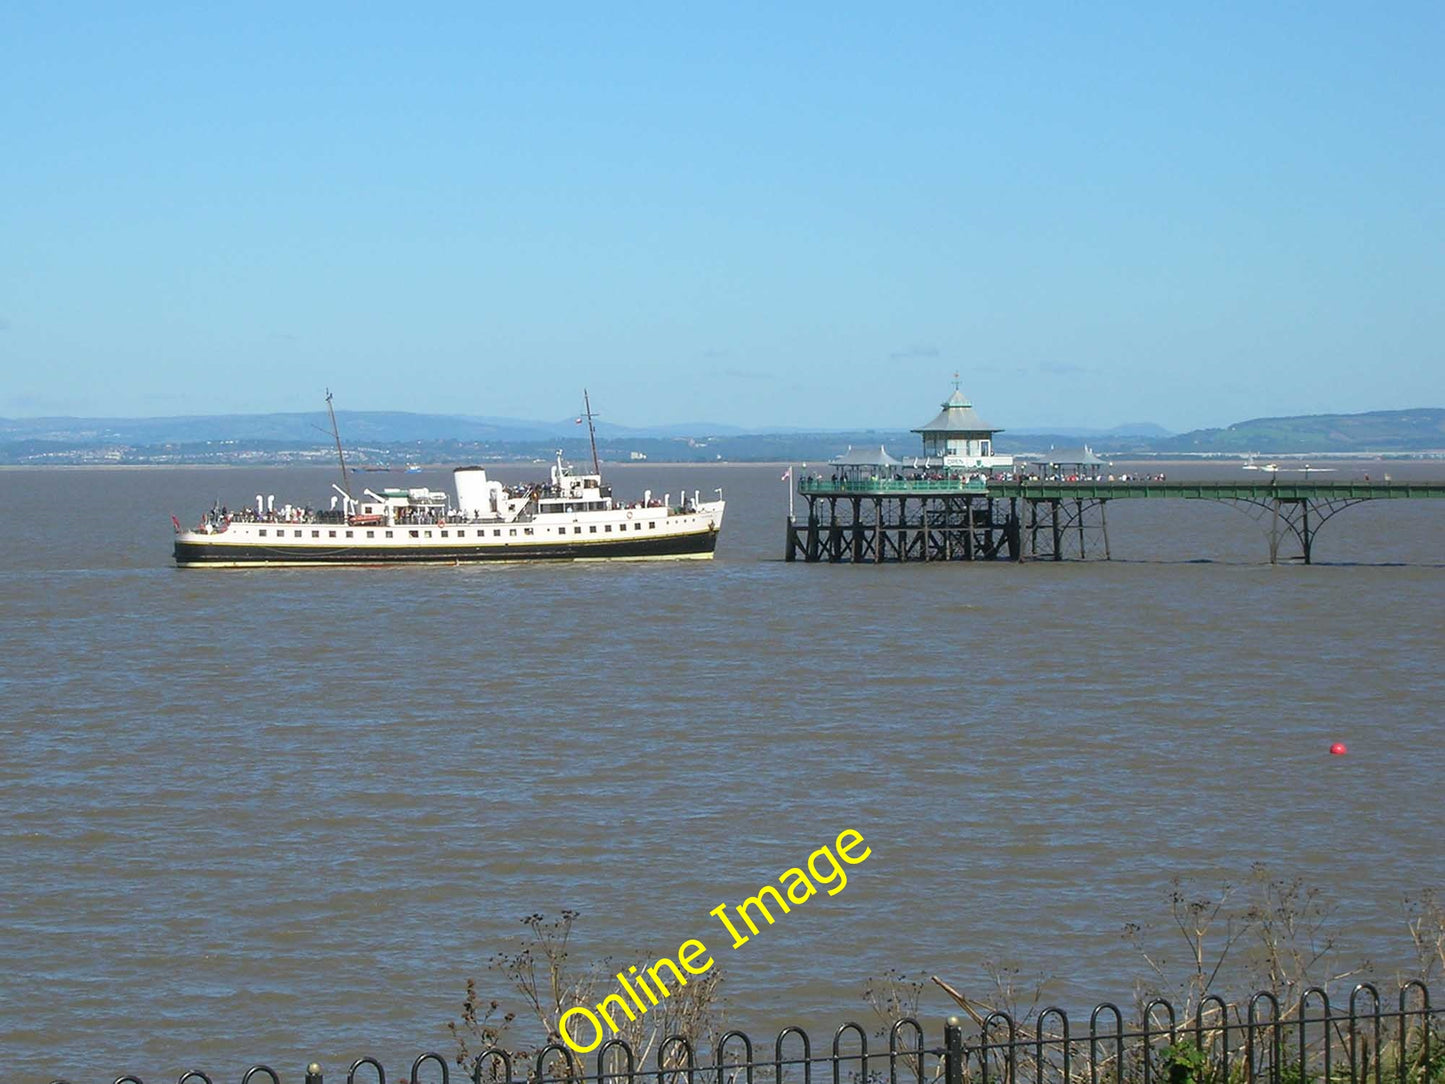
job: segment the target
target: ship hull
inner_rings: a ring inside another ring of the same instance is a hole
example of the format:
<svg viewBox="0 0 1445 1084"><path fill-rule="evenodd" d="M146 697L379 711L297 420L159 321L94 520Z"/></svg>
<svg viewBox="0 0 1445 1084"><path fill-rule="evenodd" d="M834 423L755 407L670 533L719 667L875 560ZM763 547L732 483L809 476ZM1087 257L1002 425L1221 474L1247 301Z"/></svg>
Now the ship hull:
<svg viewBox="0 0 1445 1084"><path fill-rule="evenodd" d="M577 542L507 544L399 545L334 546L292 545L228 541L218 536L177 538L173 555L179 567L237 568L271 566L309 566L429 564L466 564L491 562L625 560L708 559L714 555L718 531L713 529L682 534Z"/></svg>

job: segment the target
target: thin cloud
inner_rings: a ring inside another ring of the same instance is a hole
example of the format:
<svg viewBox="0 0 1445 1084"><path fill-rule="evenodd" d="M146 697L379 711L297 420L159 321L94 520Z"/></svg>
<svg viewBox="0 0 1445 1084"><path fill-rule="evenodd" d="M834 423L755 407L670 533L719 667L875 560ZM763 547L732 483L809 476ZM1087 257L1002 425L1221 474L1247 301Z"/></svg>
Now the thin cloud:
<svg viewBox="0 0 1445 1084"><path fill-rule="evenodd" d="M2 400L4 412L14 415L57 416L75 412L78 407L77 401L49 396L26 393L9 395Z"/></svg>
<svg viewBox="0 0 1445 1084"><path fill-rule="evenodd" d="M930 344L916 344L893 352L888 356L893 360L917 360L938 358L941 352L938 347Z"/></svg>

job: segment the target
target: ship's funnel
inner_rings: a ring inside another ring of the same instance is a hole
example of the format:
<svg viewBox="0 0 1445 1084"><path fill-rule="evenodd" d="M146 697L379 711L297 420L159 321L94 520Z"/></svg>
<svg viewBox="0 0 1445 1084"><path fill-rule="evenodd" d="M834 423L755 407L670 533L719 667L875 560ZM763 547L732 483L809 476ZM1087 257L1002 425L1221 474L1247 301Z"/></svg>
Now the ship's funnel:
<svg viewBox="0 0 1445 1084"><path fill-rule="evenodd" d="M490 494L485 469L477 466L457 467L453 472L457 501L457 507L464 517L471 518L479 517L490 511Z"/></svg>

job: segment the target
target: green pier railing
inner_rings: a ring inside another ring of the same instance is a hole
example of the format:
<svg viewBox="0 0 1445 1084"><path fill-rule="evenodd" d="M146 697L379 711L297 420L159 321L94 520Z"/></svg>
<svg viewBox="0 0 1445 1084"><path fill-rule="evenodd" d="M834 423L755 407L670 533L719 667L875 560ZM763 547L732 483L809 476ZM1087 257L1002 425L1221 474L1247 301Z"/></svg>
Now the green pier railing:
<svg viewBox="0 0 1445 1084"><path fill-rule="evenodd" d="M959 479L865 479L851 480L811 479L799 479L798 489L801 494L827 495L832 494L883 494L908 495L916 493L956 493L986 495L990 494L990 486L982 482Z"/></svg>
<svg viewBox="0 0 1445 1084"><path fill-rule="evenodd" d="M1445 498L1445 482L1378 481L1304 482L1225 482L1205 481L1125 482L1093 481L1064 482L1042 481L982 482L957 479L882 479L840 480L800 479L798 493L816 496L878 494L899 496L954 493L1004 498L1057 499L1076 500L1160 498L1222 500L1353 500Z"/></svg>

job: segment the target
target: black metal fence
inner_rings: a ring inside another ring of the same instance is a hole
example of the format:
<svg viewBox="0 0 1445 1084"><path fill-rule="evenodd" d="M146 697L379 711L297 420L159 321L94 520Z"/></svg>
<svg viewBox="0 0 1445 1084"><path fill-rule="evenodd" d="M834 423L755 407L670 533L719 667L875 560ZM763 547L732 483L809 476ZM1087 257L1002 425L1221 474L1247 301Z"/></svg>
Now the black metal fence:
<svg viewBox="0 0 1445 1084"><path fill-rule="evenodd" d="M1445 1084L1445 1011L1433 1007L1427 985L1410 981L1388 1003L1375 986L1364 982L1353 988L1345 1005L1333 1003L1325 990L1311 987L1286 1007L1271 993L1260 993L1239 1004L1210 995L1185 1014L1163 999L1152 1000L1129 1015L1112 1002L1097 1005L1083 1025L1055 1006L1021 1021L999 1011L974 1019L968 1030L956 1016L943 1023L940 1045L929 1045L924 1025L910 1017L872 1031L853 1021L836 1028L824 1052L801 1027L786 1027L764 1048L740 1031L727 1032L705 1053L685 1037L673 1036L656 1043L643 1060L626 1040L612 1038L584 1057L557 1043L522 1056L489 1048L462 1066L434 1051L416 1057L399 1084L579 1084L855 1084L1357 1084ZM389 1074L377 1059L362 1056L346 1071L346 1084L387 1084ZM266 1065L254 1065L243 1073L240 1084L282 1084L282 1075ZM217 1084L211 1076L196 1069L179 1075L178 1084ZM313 1064L304 1073L304 1084L326 1084L321 1067ZM114 1084L146 1084L139 1077L126 1075Z"/></svg>

